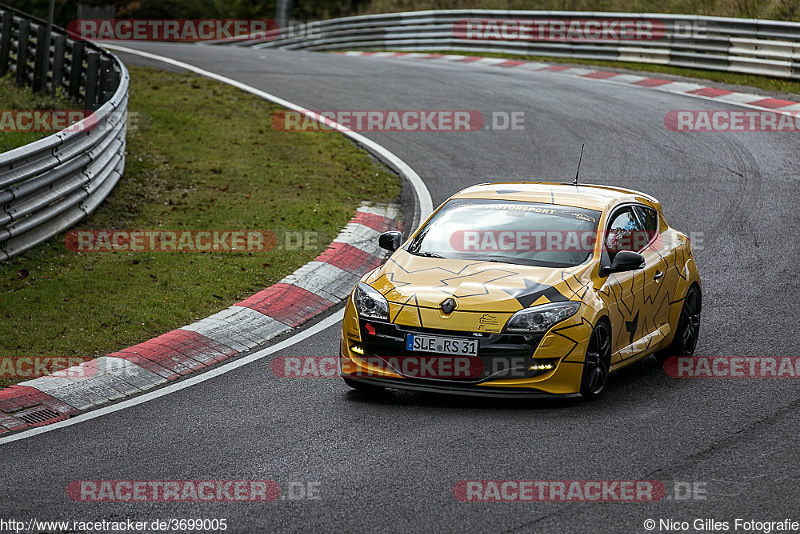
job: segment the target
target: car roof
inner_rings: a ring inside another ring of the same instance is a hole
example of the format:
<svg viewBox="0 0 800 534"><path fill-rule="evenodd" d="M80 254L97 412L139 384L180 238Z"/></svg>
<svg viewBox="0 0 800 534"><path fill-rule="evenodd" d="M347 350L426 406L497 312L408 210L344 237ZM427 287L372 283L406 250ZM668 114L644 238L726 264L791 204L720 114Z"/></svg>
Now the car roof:
<svg viewBox="0 0 800 534"><path fill-rule="evenodd" d="M500 200L521 201L570 206L602 211L611 206L631 202L636 202L648 205L661 212L661 206L656 198L634 190L595 184L586 184L574 185L570 183L542 182L501 182L475 185L458 192L453 198L465 198Z"/></svg>

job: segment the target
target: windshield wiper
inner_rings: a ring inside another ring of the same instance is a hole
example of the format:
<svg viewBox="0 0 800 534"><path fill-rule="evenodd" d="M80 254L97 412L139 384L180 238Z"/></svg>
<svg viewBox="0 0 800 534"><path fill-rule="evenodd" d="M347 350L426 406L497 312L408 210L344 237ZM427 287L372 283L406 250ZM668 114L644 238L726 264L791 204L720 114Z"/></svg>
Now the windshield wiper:
<svg viewBox="0 0 800 534"><path fill-rule="evenodd" d="M414 254L421 256L433 258L445 258L441 255L433 252L426 251L424 252L415 252Z"/></svg>

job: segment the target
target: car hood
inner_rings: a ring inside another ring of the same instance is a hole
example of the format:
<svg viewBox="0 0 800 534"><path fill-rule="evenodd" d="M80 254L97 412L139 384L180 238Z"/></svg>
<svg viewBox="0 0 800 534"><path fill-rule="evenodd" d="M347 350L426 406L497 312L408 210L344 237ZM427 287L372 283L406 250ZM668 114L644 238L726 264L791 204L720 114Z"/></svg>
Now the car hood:
<svg viewBox="0 0 800 534"><path fill-rule="evenodd" d="M512 312L534 305L571 300L579 300L586 284L580 277L587 269L586 265L560 269L481 261L419 257L399 249L383 266L372 273L365 281L384 295L390 303L427 308L439 308L444 300L452 296L456 301L458 311L490 312Z"/></svg>

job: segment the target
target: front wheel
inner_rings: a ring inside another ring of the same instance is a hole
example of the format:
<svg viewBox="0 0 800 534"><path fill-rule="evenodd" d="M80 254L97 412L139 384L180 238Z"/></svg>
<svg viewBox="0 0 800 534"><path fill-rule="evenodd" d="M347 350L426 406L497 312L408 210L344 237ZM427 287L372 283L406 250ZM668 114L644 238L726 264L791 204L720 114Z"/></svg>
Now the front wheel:
<svg viewBox="0 0 800 534"><path fill-rule="evenodd" d="M593 400L599 397L605 388L609 374L611 351L611 342L610 329L604 321L600 321L593 330L590 337L583 369L580 393L585 400Z"/></svg>

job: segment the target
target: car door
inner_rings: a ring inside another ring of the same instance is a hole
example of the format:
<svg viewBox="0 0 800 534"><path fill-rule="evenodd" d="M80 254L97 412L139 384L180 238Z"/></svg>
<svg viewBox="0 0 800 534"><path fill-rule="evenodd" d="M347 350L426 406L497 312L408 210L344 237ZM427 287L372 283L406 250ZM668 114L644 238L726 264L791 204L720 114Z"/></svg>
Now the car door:
<svg viewBox="0 0 800 534"><path fill-rule="evenodd" d="M612 364L635 356L634 346L643 336L644 328L640 310L644 298L645 272L642 268L631 271L609 274L600 291L608 298L608 308L612 331ZM622 250L637 251L641 246L639 242L643 229L640 222L631 205L620 207L613 211L608 220L604 235L604 262L611 263L618 252Z"/></svg>
<svg viewBox="0 0 800 534"><path fill-rule="evenodd" d="M640 353L655 345L668 334L669 310L669 297L666 284L667 263L660 252L663 242L657 210L636 203L633 207L643 229L643 234L636 240L641 247L637 252L643 255L646 263L644 271L643 297L640 304L640 320L642 324L642 336L635 344L632 350L636 353Z"/></svg>
<svg viewBox="0 0 800 534"><path fill-rule="evenodd" d="M658 252L665 267L657 298L661 303L656 313L658 321L665 336L670 334L672 326L669 321L671 311L669 307L682 306L676 294L681 278L685 278L683 269L686 259L684 248L678 232L668 226L662 215L656 211L659 233L657 242L652 245Z"/></svg>

